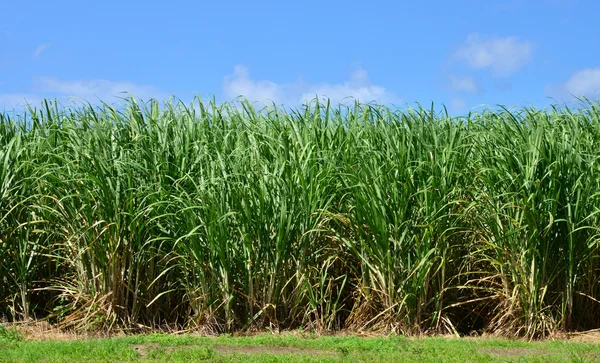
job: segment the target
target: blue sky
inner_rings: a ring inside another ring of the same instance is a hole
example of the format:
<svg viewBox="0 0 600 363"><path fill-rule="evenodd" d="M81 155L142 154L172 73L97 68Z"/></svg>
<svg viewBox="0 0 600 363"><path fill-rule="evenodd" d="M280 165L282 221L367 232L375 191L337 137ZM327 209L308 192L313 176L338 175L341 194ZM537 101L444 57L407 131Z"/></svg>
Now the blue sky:
<svg viewBox="0 0 600 363"><path fill-rule="evenodd" d="M223 101L243 95L254 101L295 106L316 95L338 102L346 97L397 105L443 103L453 112L465 112L478 105L545 106L553 102L550 96L561 102L570 102L573 95L600 98L600 28L597 24L600 2L577 0L412 1L213 1L80 1L66 0L44 1L5 1L1 4L0 41L0 109L20 107L26 100L35 104L43 97L56 97L68 103L70 98L112 102L124 91L144 99L174 95L186 102L196 95Z"/></svg>

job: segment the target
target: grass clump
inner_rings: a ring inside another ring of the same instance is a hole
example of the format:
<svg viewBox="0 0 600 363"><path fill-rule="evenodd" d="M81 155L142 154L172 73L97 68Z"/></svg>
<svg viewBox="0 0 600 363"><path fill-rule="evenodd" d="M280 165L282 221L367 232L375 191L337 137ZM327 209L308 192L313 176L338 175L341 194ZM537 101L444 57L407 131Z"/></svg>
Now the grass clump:
<svg viewBox="0 0 600 363"><path fill-rule="evenodd" d="M23 340L23 337L21 333L16 329L10 327L8 328L1 324L0 325L0 342L9 342L13 343L15 342L19 342Z"/></svg>

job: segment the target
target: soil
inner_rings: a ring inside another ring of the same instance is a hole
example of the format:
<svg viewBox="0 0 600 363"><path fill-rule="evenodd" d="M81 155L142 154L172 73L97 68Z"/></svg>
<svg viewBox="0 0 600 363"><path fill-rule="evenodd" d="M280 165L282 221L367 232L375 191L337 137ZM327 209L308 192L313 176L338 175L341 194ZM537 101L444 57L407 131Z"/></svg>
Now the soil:
<svg viewBox="0 0 600 363"><path fill-rule="evenodd" d="M481 348L483 349L478 349L478 353L484 355L482 354L487 354L495 356L514 357L533 355L545 355L552 354L552 351L540 349L520 348Z"/></svg>
<svg viewBox="0 0 600 363"><path fill-rule="evenodd" d="M600 329L595 329L589 331L583 332L571 333L568 335L568 339L574 341L591 343L600 344Z"/></svg>
<svg viewBox="0 0 600 363"><path fill-rule="evenodd" d="M44 321L33 321L29 322L9 323L1 323L6 327L14 328L22 334L26 340L71 340L95 338L103 338L125 336L129 334L122 332L92 332L86 333L63 330ZM567 332L559 333L549 339L567 340L600 344L600 329L578 332ZM336 336L379 337L386 336L385 332L373 332L361 333L346 331L340 331L332 333L310 333L294 331L283 331L277 333L280 335L291 335L297 337L315 337L331 335ZM231 335L235 337L260 335L265 333L265 331L251 332L236 332ZM475 337L467 336L462 337L461 339L468 339L495 338L494 335L485 335ZM146 333L183 333L174 331L153 330L149 329ZM196 331L190 331L185 334L208 336L215 334L200 333ZM439 336L453 339L458 336L450 334L448 335L437 335ZM427 335L410 337L416 339L427 336Z"/></svg>
<svg viewBox="0 0 600 363"><path fill-rule="evenodd" d="M307 349L291 347L279 347L257 346L226 346L219 345L211 347L221 354L291 354L314 355L336 355L336 353L327 350L313 349Z"/></svg>
<svg viewBox="0 0 600 363"><path fill-rule="evenodd" d="M3 325L8 328L14 328L21 334L25 340L56 340L65 341L95 338L104 338L108 336L108 334L99 333L89 334L78 332L71 332L60 329L44 321L31 321L33 322L5 323Z"/></svg>
<svg viewBox="0 0 600 363"><path fill-rule="evenodd" d="M216 345L211 347L214 350L222 354L284 354L321 355L337 355L334 352L326 350L297 348L293 347L275 347L253 346L234 346ZM142 358L147 357L150 352L154 350L163 349L166 353L170 353L175 350L189 349L194 346L189 345L185 346L164 346L154 343L148 343L144 344L132 344L129 347L137 352Z"/></svg>
<svg viewBox="0 0 600 363"><path fill-rule="evenodd" d="M151 343L148 343L144 344L138 344L130 345L129 347L137 352L142 358L147 357L150 351L159 349L162 347L158 344ZM167 353L168 352L172 351L172 346L171 349L167 349Z"/></svg>

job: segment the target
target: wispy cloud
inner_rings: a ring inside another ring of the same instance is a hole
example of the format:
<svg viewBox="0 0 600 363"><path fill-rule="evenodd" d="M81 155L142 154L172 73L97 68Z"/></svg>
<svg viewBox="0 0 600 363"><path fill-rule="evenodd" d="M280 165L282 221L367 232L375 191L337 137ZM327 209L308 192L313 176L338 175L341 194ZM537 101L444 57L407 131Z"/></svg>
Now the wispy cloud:
<svg viewBox="0 0 600 363"><path fill-rule="evenodd" d="M129 94L142 99L156 98L160 99L168 96L155 87L150 85L141 84L125 81L111 81L103 79L65 80L54 77L40 77L34 79L34 89L45 94L55 94L66 97L72 97L82 99L92 102L99 100L107 102L115 99L119 97L123 97Z"/></svg>
<svg viewBox="0 0 600 363"><path fill-rule="evenodd" d="M52 44L48 42L40 45L34 50L33 55L32 54L33 59L37 59L42 53L52 45Z"/></svg>
<svg viewBox="0 0 600 363"><path fill-rule="evenodd" d="M328 98L336 104L346 99L351 99L363 102L394 103L402 102L401 98L392 92L381 86L371 84L367 71L361 68L357 69L350 75L350 79L342 83L325 83L309 84L299 81L288 83L278 83L267 80L256 80L251 78L248 68L237 64L232 74L225 76L223 83L223 94L228 99L233 99L242 96L254 102L283 104L292 106L304 103L315 98Z"/></svg>
<svg viewBox="0 0 600 363"><path fill-rule="evenodd" d="M484 36L478 33L474 33L469 35L454 53L454 58L464 63L474 69L490 69L497 76L508 76L518 71L530 62L533 58L532 51L532 45L529 41L523 40L515 36L503 37L498 37Z"/></svg>
<svg viewBox="0 0 600 363"><path fill-rule="evenodd" d="M28 104L38 106L41 102L41 97L33 94L23 93L15 93L13 94L0 94L0 112L4 110L11 110L24 107L28 105Z"/></svg>
<svg viewBox="0 0 600 363"><path fill-rule="evenodd" d="M600 68L585 68L572 73L566 81L558 85L550 85L546 87L546 94L559 100L560 101L564 101L573 97L579 97L583 96L589 98L596 99L600 99Z"/></svg>
<svg viewBox="0 0 600 363"><path fill-rule="evenodd" d="M475 94L479 92L480 88L476 79L472 76L463 76L454 74L450 74L448 78L449 86L453 91L461 92L465 92Z"/></svg>
<svg viewBox="0 0 600 363"><path fill-rule="evenodd" d="M138 99L148 100L152 98L163 100L169 95L154 86L125 81L112 81L101 79L73 80L66 80L53 77L39 77L33 79L31 92L8 94L0 94L0 108L12 108L21 107L27 104L38 105L42 98L56 98L65 102L70 99L76 101L86 101L96 105L100 101L109 103L114 102L120 102L119 98L126 98L129 94L134 96Z"/></svg>

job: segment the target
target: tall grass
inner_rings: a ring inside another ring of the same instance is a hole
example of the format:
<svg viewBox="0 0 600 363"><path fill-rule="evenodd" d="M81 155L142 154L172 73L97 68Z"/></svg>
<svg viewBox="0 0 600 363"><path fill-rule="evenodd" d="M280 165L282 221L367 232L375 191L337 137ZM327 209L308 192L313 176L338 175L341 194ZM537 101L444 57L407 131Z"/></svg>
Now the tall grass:
<svg viewBox="0 0 600 363"><path fill-rule="evenodd" d="M141 105L132 98L125 107L93 106L66 108L50 101L21 113L0 113L0 315L9 320L45 318L66 328L95 329L173 325L216 332L269 328L345 329L358 330L383 329L405 333L486 331L499 334L538 337L562 330L600 327L599 213L600 205L600 105L591 102L579 109L555 107L548 110L489 110L457 118L422 108L400 111L373 104L333 105L316 100L299 109L256 108L248 102L218 104L195 99L192 103L151 101Z"/></svg>

